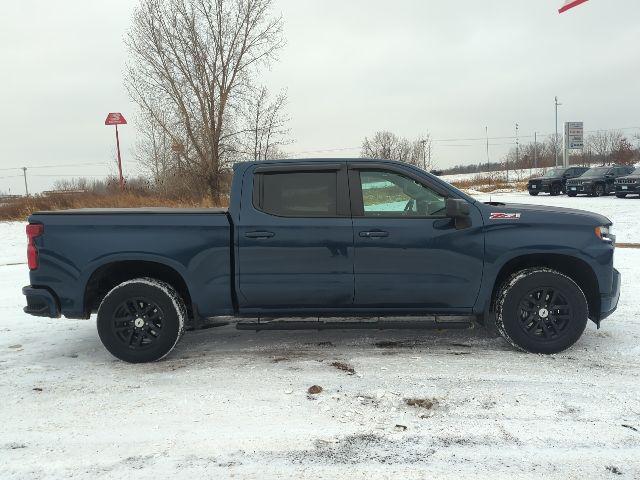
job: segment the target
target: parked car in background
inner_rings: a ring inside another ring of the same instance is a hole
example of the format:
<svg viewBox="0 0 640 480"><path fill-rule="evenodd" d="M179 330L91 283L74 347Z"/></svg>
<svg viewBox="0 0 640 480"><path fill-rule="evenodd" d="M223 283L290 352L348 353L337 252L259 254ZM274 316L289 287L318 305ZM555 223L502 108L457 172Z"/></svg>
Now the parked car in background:
<svg viewBox="0 0 640 480"><path fill-rule="evenodd" d="M623 198L629 195L637 194L640 195L640 167L636 167L634 171L630 175L623 177L617 178L615 181L615 193L617 198Z"/></svg>
<svg viewBox="0 0 640 480"><path fill-rule="evenodd" d="M615 192L615 179L626 176L633 172L636 167L630 166L602 166L592 168L579 177L567 181L567 192L568 196L574 197L579 194L585 194L591 196L598 197Z"/></svg>
<svg viewBox="0 0 640 480"><path fill-rule="evenodd" d="M570 167L568 168L554 168L549 170L541 177L530 179L528 183L528 190L530 195L535 196L542 192L555 196L566 192L566 183L568 179L577 178L589 170L588 167Z"/></svg>

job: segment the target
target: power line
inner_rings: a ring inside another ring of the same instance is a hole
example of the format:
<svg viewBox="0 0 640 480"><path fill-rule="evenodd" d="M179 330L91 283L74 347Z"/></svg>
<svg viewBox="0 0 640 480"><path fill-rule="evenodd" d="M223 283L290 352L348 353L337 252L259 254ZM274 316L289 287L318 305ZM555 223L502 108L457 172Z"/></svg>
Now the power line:
<svg viewBox="0 0 640 480"><path fill-rule="evenodd" d="M48 165L41 165L27 166L25 167L31 169L52 168L76 167L81 166L97 166L101 165L108 166L108 163L101 162L99 163L82 163L70 164ZM0 170L4 171L13 170L20 170L24 167L8 167L6 168L1 168Z"/></svg>

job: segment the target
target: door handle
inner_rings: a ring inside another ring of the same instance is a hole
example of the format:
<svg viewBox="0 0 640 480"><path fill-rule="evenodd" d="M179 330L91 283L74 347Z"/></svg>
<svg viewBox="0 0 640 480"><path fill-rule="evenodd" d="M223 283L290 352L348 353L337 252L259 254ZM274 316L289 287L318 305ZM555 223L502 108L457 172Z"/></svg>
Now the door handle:
<svg viewBox="0 0 640 480"><path fill-rule="evenodd" d="M246 232L245 235L246 238L260 239L265 238L270 238L275 236L276 235L272 232L268 231L252 231L250 232Z"/></svg>
<svg viewBox="0 0 640 480"><path fill-rule="evenodd" d="M361 237L370 238L379 238L388 237L389 235L390 234L386 231L377 230L373 231L363 231L359 232L359 236Z"/></svg>

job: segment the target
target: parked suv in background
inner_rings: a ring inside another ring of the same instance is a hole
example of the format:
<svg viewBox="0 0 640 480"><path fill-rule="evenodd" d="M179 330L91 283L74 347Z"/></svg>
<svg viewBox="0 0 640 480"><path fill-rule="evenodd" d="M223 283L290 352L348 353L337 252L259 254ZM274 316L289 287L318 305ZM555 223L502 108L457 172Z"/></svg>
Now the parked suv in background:
<svg viewBox="0 0 640 480"><path fill-rule="evenodd" d="M617 178L626 176L633 172L634 166L603 166L601 167L594 167L590 169L578 178L568 180L566 186L568 195L573 197L579 194L586 194L590 196L599 197L614 192L615 188L614 183Z"/></svg>
<svg viewBox="0 0 640 480"><path fill-rule="evenodd" d="M536 196L541 192L548 193L553 196L566 192L566 183L568 179L579 177L587 171L588 171L588 167L571 167L569 168L554 168L548 171L541 177L530 179L528 183L528 190L530 195Z"/></svg>
<svg viewBox="0 0 640 480"><path fill-rule="evenodd" d="M621 177L615 180L615 193L617 198L623 198L631 194L640 194L640 167L637 167L629 176Z"/></svg>

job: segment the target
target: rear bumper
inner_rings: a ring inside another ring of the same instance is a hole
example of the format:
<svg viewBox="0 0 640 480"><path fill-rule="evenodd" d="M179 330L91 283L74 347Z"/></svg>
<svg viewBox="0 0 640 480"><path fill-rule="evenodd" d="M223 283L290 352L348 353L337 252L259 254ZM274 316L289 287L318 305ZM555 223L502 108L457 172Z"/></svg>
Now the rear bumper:
<svg viewBox="0 0 640 480"><path fill-rule="evenodd" d="M600 315L599 320L605 319L613 313L616 309L618 304L620 293L621 275L615 268L613 271L613 279L611 293L606 295L601 295L601 302Z"/></svg>
<svg viewBox="0 0 640 480"><path fill-rule="evenodd" d="M30 315L45 317L58 318L61 316L59 302L54 293L47 289L41 287L25 286L22 290L23 295L25 295L27 303L23 310Z"/></svg>

